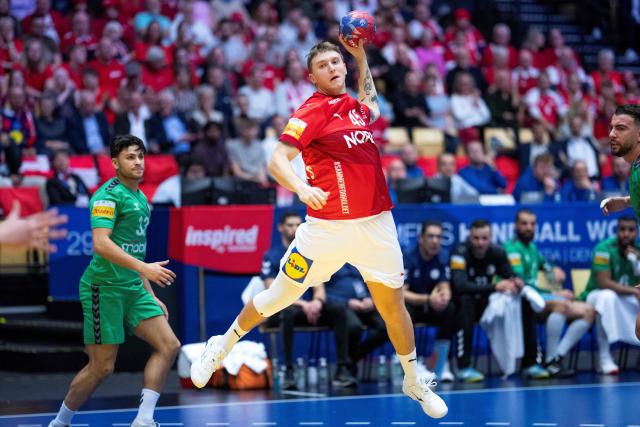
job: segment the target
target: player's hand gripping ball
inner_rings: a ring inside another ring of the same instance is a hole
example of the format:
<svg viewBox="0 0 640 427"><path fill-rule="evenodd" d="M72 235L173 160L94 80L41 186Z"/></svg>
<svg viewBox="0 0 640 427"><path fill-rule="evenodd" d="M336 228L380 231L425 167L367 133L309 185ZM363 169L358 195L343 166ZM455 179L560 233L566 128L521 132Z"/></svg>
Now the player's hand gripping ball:
<svg viewBox="0 0 640 427"><path fill-rule="evenodd" d="M360 39L364 40L365 44L373 40L376 28L374 18L366 12L360 11L353 11L342 17L340 23L340 33L345 39L348 44L353 47L357 47Z"/></svg>

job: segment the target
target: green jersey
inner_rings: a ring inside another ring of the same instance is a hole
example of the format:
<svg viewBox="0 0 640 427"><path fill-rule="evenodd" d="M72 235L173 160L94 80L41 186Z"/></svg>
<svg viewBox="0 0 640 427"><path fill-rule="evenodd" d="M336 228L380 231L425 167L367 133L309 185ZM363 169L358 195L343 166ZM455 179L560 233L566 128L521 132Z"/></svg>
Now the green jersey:
<svg viewBox="0 0 640 427"><path fill-rule="evenodd" d="M640 281L640 277L634 274L633 267L630 261L620 252L616 238L614 237L598 243L594 249L593 259L591 269L591 273L585 289L579 297L580 300L586 300L588 294L593 290L598 289L598 285L596 277L596 273L603 271L609 271L611 275L611 279L623 286L632 286ZM635 245L635 249L640 249Z"/></svg>
<svg viewBox="0 0 640 427"><path fill-rule="evenodd" d="M511 265L515 274L521 278L525 284L533 287L540 292L550 292L550 289L541 289L538 285L538 271L543 270L548 272L552 271L552 267L542 256L533 242L526 244L517 239L513 239L503 244Z"/></svg>
<svg viewBox="0 0 640 427"><path fill-rule="evenodd" d="M629 180L629 184L630 198L631 206L637 218L640 218L640 162L637 161L632 164L631 169Z"/></svg>
<svg viewBox="0 0 640 427"><path fill-rule="evenodd" d="M146 253L146 230L149 223L150 213L146 196L138 189L135 193L124 185L116 178L112 178L100 187L90 200L91 228L107 228L112 230L111 240L128 254L140 260L144 260ZM140 284L141 280L138 273L132 270L124 268L108 261L95 252L93 257L81 280L90 284L101 285L122 285L127 286Z"/></svg>

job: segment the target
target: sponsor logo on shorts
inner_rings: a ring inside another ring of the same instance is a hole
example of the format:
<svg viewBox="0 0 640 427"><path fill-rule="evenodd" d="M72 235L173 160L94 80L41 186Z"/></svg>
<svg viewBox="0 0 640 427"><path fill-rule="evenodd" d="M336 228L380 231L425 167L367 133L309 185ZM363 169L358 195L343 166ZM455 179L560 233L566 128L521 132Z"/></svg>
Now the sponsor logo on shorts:
<svg viewBox="0 0 640 427"><path fill-rule="evenodd" d="M115 202L107 200L98 200L94 202L91 214L92 217L102 217L106 218L113 219L115 215L115 208L116 206Z"/></svg>
<svg viewBox="0 0 640 427"><path fill-rule="evenodd" d="M288 135L298 140L299 140L302 134L307 126L307 123L300 119L293 117L295 118L290 118L285 128L283 133Z"/></svg>
<svg viewBox="0 0 640 427"><path fill-rule="evenodd" d="M296 282L303 283L313 262L312 260L303 256L298 252L297 248L293 248L289 256L285 262L282 268L283 273L288 277Z"/></svg>

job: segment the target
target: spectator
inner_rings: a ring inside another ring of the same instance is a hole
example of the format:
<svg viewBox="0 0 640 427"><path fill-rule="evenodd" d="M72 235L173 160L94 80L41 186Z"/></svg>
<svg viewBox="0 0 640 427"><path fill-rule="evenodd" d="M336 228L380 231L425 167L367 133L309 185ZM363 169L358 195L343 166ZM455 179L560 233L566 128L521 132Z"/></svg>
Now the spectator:
<svg viewBox="0 0 640 427"><path fill-rule="evenodd" d="M1 127L0 131L3 145L14 145L24 154L30 153L35 155L36 142L37 138L34 118L26 102L26 91L21 86L14 86L9 88L8 96L4 103L1 114Z"/></svg>
<svg viewBox="0 0 640 427"><path fill-rule="evenodd" d="M47 64L52 64L59 65L62 61L62 57L60 53L58 40L51 37L46 33L47 25L45 16L34 16L29 27L23 27L28 38L28 40L37 40L41 43L44 57Z"/></svg>
<svg viewBox="0 0 640 427"><path fill-rule="evenodd" d="M524 95L532 88L536 87L539 74L539 70L534 65L534 56L529 50L523 49L519 52L519 62L517 67L512 72L511 80L513 85L516 87L519 95Z"/></svg>
<svg viewBox="0 0 640 427"><path fill-rule="evenodd" d="M632 104L640 104L640 86L638 80L635 76L632 71L626 71L623 76L625 89L624 91L625 97L625 103Z"/></svg>
<svg viewBox="0 0 640 427"><path fill-rule="evenodd" d="M344 306L346 310L346 320L349 337L348 345L349 349L350 371L353 376L357 376L357 363L368 355L375 349L386 343L388 339L385 323L375 307L368 289L359 271L350 264L346 264L334 273L329 281L324 284L328 303ZM366 325L367 331L364 339L362 339L363 329Z"/></svg>
<svg viewBox="0 0 640 427"><path fill-rule="evenodd" d="M179 26L184 23L192 34L194 42L207 50L215 44L216 40L211 29L201 21L195 19L194 12L194 0L186 0L179 3L180 12L176 15L171 24L170 31L169 31L171 40L175 41L177 38Z"/></svg>
<svg viewBox="0 0 640 427"><path fill-rule="evenodd" d="M523 280L524 284L535 288L543 297L545 301L545 310L539 314L545 318L546 332L546 350L544 366L552 377L564 377L573 376L575 371L563 368L563 359L580 340L585 333L589 330L595 318L595 312L592 306L583 302L575 301L574 293L563 287L566 275L562 269L549 263L538 250L534 242L536 223L536 216L531 210L521 209L516 213L515 230L515 237L504 244L505 249L514 272ZM549 288L542 288L538 280L538 272L544 272L548 279ZM565 335L561 338L564 327L568 320L570 323Z"/></svg>
<svg viewBox="0 0 640 427"><path fill-rule="evenodd" d="M65 150L55 150L50 159L53 175L46 183L46 190L50 206L59 205L74 205L78 207L87 207L89 202L90 194L86 185L79 176L71 172L69 164L69 153Z"/></svg>
<svg viewBox="0 0 640 427"><path fill-rule="evenodd" d="M456 77L453 93L451 97L451 106L452 114L455 120L461 142L466 143L480 137L479 127L486 125L491 119L491 114L486 104L480 95L474 83L472 76L468 73L459 73Z"/></svg>
<svg viewBox="0 0 640 427"><path fill-rule="evenodd" d="M498 23L493 26L493 42L488 45L483 52L482 61L481 66L491 68L494 62L494 57L497 52L505 52L507 56L507 64L510 69L515 68L518 64L518 53L514 47L510 44L511 36L511 31L508 25L503 23Z"/></svg>
<svg viewBox="0 0 640 427"><path fill-rule="evenodd" d="M404 162L400 159L396 158L390 161L386 169L387 184L392 202L395 205L399 204L397 192L398 184L407 178L407 171Z"/></svg>
<svg viewBox="0 0 640 427"><path fill-rule="evenodd" d="M45 92L39 103L40 107L39 111L39 115L35 122L36 133L37 137L36 145L38 153L49 153L56 150L69 150L69 144L68 129L69 123L59 113L56 106L56 96L54 92Z"/></svg>
<svg viewBox="0 0 640 427"><path fill-rule="evenodd" d="M241 179L255 182L264 187L270 185L267 178L266 161L262 147L259 140L257 139L259 127L257 123L249 119L243 119L238 122L239 138L228 141L227 146L231 163L231 170L233 175Z"/></svg>
<svg viewBox="0 0 640 427"><path fill-rule="evenodd" d="M38 39L30 39L26 45L24 64L23 70L25 81L27 85L27 90L33 97L38 97L44 89L46 80L52 77L53 73L53 68L48 64L44 55L42 44Z"/></svg>
<svg viewBox="0 0 640 427"><path fill-rule="evenodd" d="M96 49L97 41L92 32L91 19L87 13L83 11L78 11L73 16L71 22L71 30L63 34L60 46L63 53L66 54L73 45L84 45L90 54Z"/></svg>
<svg viewBox="0 0 640 427"><path fill-rule="evenodd" d="M594 248L590 276L585 289L578 299L585 301L594 307L597 313L596 322L596 329L599 352L598 371L606 375L617 375L620 371L613 359L610 350L610 345L619 341L630 343L638 343L634 329L636 315L640 312L640 288L634 287L640 280L640 266L638 262L638 256L640 248L636 243L638 231L638 223L636 218L631 216L622 216L618 218L616 236L599 242Z"/></svg>
<svg viewBox="0 0 640 427"><path fill-rule="evenodd" d="M81 44L77 45L73 45L68 52L69 60L61 65L68 73L69 77L74 83L76 88L82 88L82 79L83 73L87 65L87 57L88 53L86 47Z"/></svg>
<svg viewBox="0 0 640 427"><path fill-rule="evenodd" d="M395 117L394 126L402 126L410 129L414 127L427 126L429 113L425 99L424 93L420 92L420 78L417 72L411 71L406 73L403 86L401 90L395 93L393 100L394 115Z"/></svg>
<svg viewBox="0 0 640 427"><path fill-rule="evenodd" d="M580 116L574 116L570 121L570 138L560 142L552 147L552 151L560 167L562 167L563 175L567 175L570 168L578 160L584 161L587 167L587 171L589 179L599 179L600 175L600 160L596 146L596 142L590 137L582 136L583 120Z"/></svg>
<svg viewBox="0 0 640 427"><path fill-rule="evenodd" d="M502 127L516 128L517 124L517 119L519 98L516 91L513 90L510 73L506 70L500 70L495 73L495 81L490 87L486 96L485 100L490 112L491 118L491 126Z"/></svg>
<svg viewBox="0 0 640 427"><path fill-rule="evenodd" d="M116 116L114 127L115 136L131 134L141 139L149 152L159 152L159 146L150 147L145 123L151 116L150 110L144 102L143 96L140 91L135 91L126 94L126 99L125 110Z"/></svg>
<svg viewBox="0 0 640 427"><path fill-rule="evenodd" d="M559 28L551 28L549 31L549 45L544 51L544 67L546 67L554 65L558 65L562 50L566 47L565 40L563 35ZM571 54L576 58L575 52L571 49Z"/></svg>
<svg viewBox="0 0 640 427"><path fill-rule="evenodd" d="M471 200L475 200L479 194L477 190L461 177L456 171L456 163L455 156L450 153L443 153L438 158L438 171L435 176L436 178L445 177L450 180L450 197L453 204L467 202Z"/></svg>
<svg viewBox="0 0 640 427"><path fill-rule="evenodd" d="M448 94L452 94L455 89L455 84L457 80L457 76L462 73L470 74L475 84L475 87L479 89L482 94L487 90L487 84L480 69L472 64L468 50L460 49L455 54L455 64L448 72L446 76L446 89Z"/></svg>
<svg viewBox="0 0 640 427"><path fill-rule="evenodd" d="M67 18L55 10L51 10L51 0L37 0L35 10L33 13L23 19L21 23L23 29L28 29L32 27L33 21L39 18L42 20L43 26L43 33L57 43L60 41L60 34L64 34L68 27Z"/></svg>
<svg viewBox="0 0 640 427"><path fill-rule="evenodd" d="M243 42L242 34L236 29L236 25L229 19L222 19L218 25L219 31L219 42L218 46L221 50L225 59L224 64L231 70L239 70L242 64L246 60L247 54L247 48ZM211 52L215 52L213 48Z"/></svg>
<svg viewBox="0 0 640 427"><path fill-rule="evenodd" d="M276 113L281 116L287 118L294 112L314 93L315 89L306 79L304 65L299 61L292 61L287 64L286 79L282 82L278 84L275 90L275 95Z"/></svg>
<svg viewBox="0 0 640 427"><path fill-rule="evenodd" d="M348 358L348 333L346 311L344 305L327 300L324 285L322 284L306 292L290 306L281 311L279 315L273 316L267 320L267 324L271 326L277 325L279 320L284 344L284 355L285 377L281 388L287 390L296 389L293 367L293 349L294 325L327 325L333 330L334 334L336 354L338 367L334 379L334 384L345 387L355 385L356 380L349 370L350 362ZM285 212L280 219L277 228L281 236L263 256L261 275L265 288L269 288L280 269L280 262L294 238L296 230L302 221L299 214L292 212Z"/></svg>
<svg viewBox="0 0 640 427"><path fill-rule="evenodd" d="M593 182L588 175L588 168L586 162L582 160L576 160L571 167L571 177L565 181L561 190L561 197L563 201L571 202L578 201L594 201L598 199L599 195L599 188L597 182Z"/></svg>
<svg viewBox="0 0 640 427"><path fill-rule="evenodd" d="M10 68L14 65L19 63L24 50L23 42L20 38L16 38L16 28L13 20L11 16L2 16L0 19L0 63L4 69Z"/></svg>
<svg viewBox="0 0 640 427"><path fill-rule="evenodd" d="M190 144L194 137L187 125L186 120L183 115L177 112L175 108L175 99L171 90L167 89L162 91L159 95L160 110L152 115L145 123L146 132L149 146L152 150L158 148L161 152L184 156L191 150Z"/></svg>
<svg viewBox="0 0 640 427"><path fill-rule="evenodd" d="M409 23L408 30L411 37L414 41L420 40L425 32L429 31L434 39L439 39L443 36L443 31L438 22L432 15L430 4L421 3L417 3L414 8L413 19Z"/></svg>
<svg viewBox="0 0 640 427"><path fill-rule="evenodd" d="M144 31L140 40L136 42L133 53L134 57L137 61L143 62L147 60L147 56L150 49L155 47L163 50L167 64L171 64L173 58L172 53L172 48L164 43L165 37L161 29L160 24L156 21L152 21Z"/></svg>
<svg viewBox="0 0 640 427"><path fill-rule="evenodd" d="M173 69L168 66L166 54L161 48L154 46L148 50L145 63L142 68L142 83L147 87L158 93L170 87L175 83L175 79Z"/></svg>
<svg viewBox="0 0 640 427"><path fill-rule="evenodd" d="M212 177L228 176L230 173L230 161L226 146L222 136L222 127L220 122L209 121L204 125L203 132L203 138L197 141L194 145L192 155L196 158L205 160L204 166L206 171L206 175Z"/></svg>
<svg viewBox="0 0 640 427"><path fill-rule="evenodd" d="M109 96L114 97L121 83L125 76L125 69L123 65L115 59L116 51L111 40L103 36L99 42L96 51L96 58L87 65L95 69L98 73L100 85L103 90L109 94Z"/></svg>
<svg viewBox="0 0 640 427"><path fill-rule="evenodd" d="M124 35L123 25L119 22L114 20L106 23L102 33L102 37L106 37L111 41L115 51L115 59L121 63L127 64L131 58L131 53L127 45L123 39Z"/></svg>
<svg viewBox="0 0 640 427"><path fill-rule="evenodd" d="M630 164L628 163L621 157L614 156L612 161L613 165L613 175L608 177L603 178L601 184L602 192L608 195L610 194L623 195L629 194L629 183L628 179L630 170Z"/></svg>
<svg viewBox="0 0 640 427"><path fill-rule="evenodd" d="M282 70L273 64L273 58L269 57L269 42L265 39L259 39L255 42L251 56L245 61L242 67L241 74L244 79L248 79L254 67L261 67L264 73L263 86L273 92L280 85L280 81L282 78ZM304 67L298 74L297 79L299 81L304 78ZM299 61L292 61L288 64L291 65L295 62L299 63ZM289 74L289 70L287 70L287 74ZM292 78L289 75L287 77Z"/></svg>
<svg viewBox="0 0 640 427"><path fill-rule="evenodd" d="M233 92L232 85L229 79L226 78L225 70L219 66L212 66L207 69L203 83L207 83L214 89L215 93L214 109L222 113L224 118L225 132L228 135L232 133L233 127L233 109L232 102Z"/></svg>
<svg viewBox="0 0 640 427"><path fill-rule="evenodd" d="M264 153L264 157L267 163L268 163L281 135L284 131L287 121L285 117L277 115L272 118L271 125L273 129L273 136L267 136L262 142L262 146ZM295 174L303 181L307 181L305 165L300 152L295 158L290 161Z"/></svg>
<svg viewBox="0 0 640 427"><path fill-rule="evenodd" d="M146 0L144 10L136 14L133 21L134 27L137 33L142 34L152 22L158 22L163 33L168 34L171 24L170 19L161 13L161 0Z"/></svg>
<svg viewBox="0 0 640 427"><path fill-rule="evenodd" d="M440 78L444 78L445 74L444 51L444 46L436 40L436 37L430 28L425 28L420 39L420 44L416 47L415 52L418 63L419 69L425 69L426 66L430 64L434 64L438 72ZM415 6L417 8L420 6L425 6L420 4Z"/></svg>
<svg viewBox="0 0 640 427"><path fill-rule="evenodd" d="M192 82L192 77L191 70L185 66L181 66L175 69L175 84L172 89L176 100L176 110L183 115L188 116L198 108L198 101Z"/></svg>
<svg viewBox="0 0 640 427"><path fill-rule="evenodd" d="M483 74L485 79L490 88L495 85L496 75L501 72L506 73L509 77L509 82L510 80L511 69L509 66L509 56L507 50L498 48L493 55L492 64L490 67L486 67L482 69Z"/></svg>
<svg viewBox="0 0 640 427"><path fill-rule="evenodd" d="M247 96L249 100L249 109L248 114L250 119L258 121L262 125L272 117L276 112L274 97L273 93L264 87L264 69L257 67L250 72L246 85L240 88L238 93Z"/></svg>
<svg viewBox="0 0 640 427"><path fill-rule="evenodd" d="M569 77L577 77L581 84L588 84L588 78L583 68L579 64L572 49L568 47L565 47L559 50L557 64L549 65L545 70L549 77L552 86L556 88L559 91L566 91Z"/></svg>
<svg viewBox="0 0 640 427"><path fill-rule="evenodd" d="M617 94L623 92L623 75L614 69L615 63L615 53L610 49L601 49L598 53L597 61L598 63L598 68L590 73L590 77L592 86L595 90L597 94L600 94L603 81L609 81L613 83L614 90Z"/></svg>
<svg viewBox="0 0 640 427"><path fill-rule="evenodd" d="M402 149L401 156L402 161L406 169L407 178L414 178L423 177L424 173L423 169L417 166L418 155L419 156L417 148L414 144L409 143L405 145Z"/></svg>
<svg viewBox="0 0 640 427"><path fill-rule="evenodd" d="M469 165L463 168L459 172L460 176L477 190L481 194L497 194L503 192L506 187L506 179L488 162L488 158L484 151L482 144L478 141L471 141L467 147L467 153L469 160Z"/></svg>
<svg viewBox="0 0 640 427"><path fill-rule="evenodd" d="M216 95L215 91L212 86L204 84L206 85L201 85L197 88L196 93L198 104L197 108L192 112L191 119L195 124L195 127L202 128L206 123L210 121L222 123L224 119L223 114L219 111L215 109Z"/></svg>
<svg viewBox="0 0 640 427"><path fill-rule="evenodd" d="M452 291L450 283L449 257L441 248L443 229L439 222L425 221L418 239L418 246L404 256L405 274L404 292L407 309L414 324L420 322L436 325L438 329L434 350L436 358L435 373L437 378L443 381L454 381L448 361L451 342L455 329L456 314L452 296Z"/></svg>
<svg viewBox="0 0 640 427"><path fill-rule="evenodd" d="M555 202L560 200L560 195L558 192L558 183L556 177L557 174L553 162L553 158L550 154L543 152L535 157L532 165L525 168L523 174L518 178L512 194L516 201L522 202L524 197L529 197L528 201Z"/></svg>
<svg viewBox="0 0 640 427"><path fill-rule="evenodd" d="M68 119L73 115L75 108L74 104L75 100L76 85L69 77L68 72L62 67L57 67L51 79L46 83L47 91L55 95L55 100L61 117Z"/></svg>
<svg viewBox="0 0 640 427"><path fill-rule="evenodd" d="M416 61L412 61L409 55L410 49L406 44L403 43L396 46L395 55L395 61L388 69L384 76L386 84L385 92L391 96L397 93L401 88L404 82L406 82L406 75L410 72L418 73L418 81L419 79L419 73L417 63Z"/></svg>
<svg viewBox="0 0 640 427"><path fill-rule="evenodd" d="M532 66L539 70L546 66L546 57L543 49L545 46L545 34L538 28L533 26L528 28L524 40L522 44L520 53L527 51L532 55Z"/></svg>
<svg viewBox="0 0 640 427"><path fill-rule="evenodd" d="M382 55L388 64L393 65L399 61L398 54L402 49L404 54L408 57L408 61L405 61L405 65L412 69L416 69L418 65L418 61L414 51L408 47L407 32L405 25L397 25L391 30L392 38L381 50ZM404 47L404 49L400 47Z"/></svg>
<svg viewBox="0 0 640 427"><path fill-rule="evenodd" d="M551 133L555 133L556 129L568 109L561 96L555 91L551 87L549 78L546 72L541 72L538 79L538 83L537 87L530 89L525 95L523 100L529 115L532 119L541 121L546 130Z"/></svg>
<svg viewBox="0 0 640 427"><path fill-rule="evenodd" d="M98 111L96 101L95 95L87 91L80 91L79 93L77 109L72 120L73 126L69 126L69 140L73 154L106 154L111 140L108 123L103 113Z"/></svg>
<svg viewBox="0 0 640 427"><path fill-rule="evenodd" d="M542 154L550 153L550 148L554 143L550 141L550 136L540 121L533 121L531 128L533 138L530 143L526 144L522 143L518 145L516 154L518 159L520 171L524 171L532 165L537 157Z"/></svg>
<svg viewBox="0 0 640 427"><path fill-rule="evenodd" d="M496 292L518 294L524 285L521 279L515 275L504 250L491 243L491 228L489 222L482 220L476 220L471 225L470 234L466 242L460 243L451 256L451 283L453 287L458 318L458 340L462 340L462 345L458 347L458 378L465 382L477 382L484 380L484 375L470 366L474 325L479 319L489 303L489 294ZM524 376L534 379L549 378L549 373L537 363L537 344L536 315L527 298L522 298L521 309L522 328L524 343L524 355L521 361L521 369Z"/></svg>
<svg viewBox="0 0 640 427"><path fill-rule="evenodd" d="M459 8L454 11L454 26L447 29L444 36L445 42L448 47L454 40L458 31L463 33L466 46L469 51L478 54L484 49L486 43L483 36L471 22L471 14L467 9Z"/></svg>
<svg viewBox="0 0 640 427"><path fill-rule="evenodd" d="M429 114L427 123L428 127L437 129L443 132L445 140L445 151L451 153L455 153L457 149L458 143L457 132L451 110L451 106L449 97L438 91L440 80L435 76L429 76L425 78L426 94L426 104Z"/></svg>

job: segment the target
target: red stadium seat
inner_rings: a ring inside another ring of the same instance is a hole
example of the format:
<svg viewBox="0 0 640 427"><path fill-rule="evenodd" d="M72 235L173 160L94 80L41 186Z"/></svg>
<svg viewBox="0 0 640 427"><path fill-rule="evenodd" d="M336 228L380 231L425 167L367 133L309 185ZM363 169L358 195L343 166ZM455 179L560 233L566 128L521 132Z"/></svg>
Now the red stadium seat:
<svg viewBox="0 0 640 427"><path fill-rule="evenodd" d="M70 168L72 172L78 175L89 189L92 193L100 184L98 173L93 155L72 155L69 159Z"/></svg>
<svg viewBox="0 0 640 427"><path fill-rule="evenodd" d="M151 201L159 185L169 177L179 174L179 168L174 156L170 155L150 155L145 157L145 170L143 182L141 183L140 188L150 201Z"/></svg>
<svg viewBox="0 0 640 427"><path fill-rule="evenodd" d="M49 160L46 155L39 155L35 156L22 156L22 163L20 169L20 173L26 176L39 176L43 177L47 179L52 176L52 172L50 167Z"/></svg>
<svg viewBox="0 0 640 427"><path fill-rule="evenodd" d="M506 192L510 194L514 188L520 174L519 165L518 161L509 157L503 156L498 156L495 160L495 166L498 171L505 177L507 181L507 185Z"/></svg>
<svg viewBox="0 0 640 427"><path fill-rule="evenodd" d="M42 211L44 207L43 203L40 197L40 192L38 187L20 187L16 188L10 187L5 188L0 188L0 206L6 216L8 214L12 207L14 200L18 200L21 205L21 215L25 216Z"/></svg>
<svg viewBox="0 0 640 427"><path fill-rule="evenodd" d="M98 169L99 179L100 179L99 183L100 185L110 179L115 177L115 170L113 167L110 156L106 155L97 155L96 157Z"/></svg>

